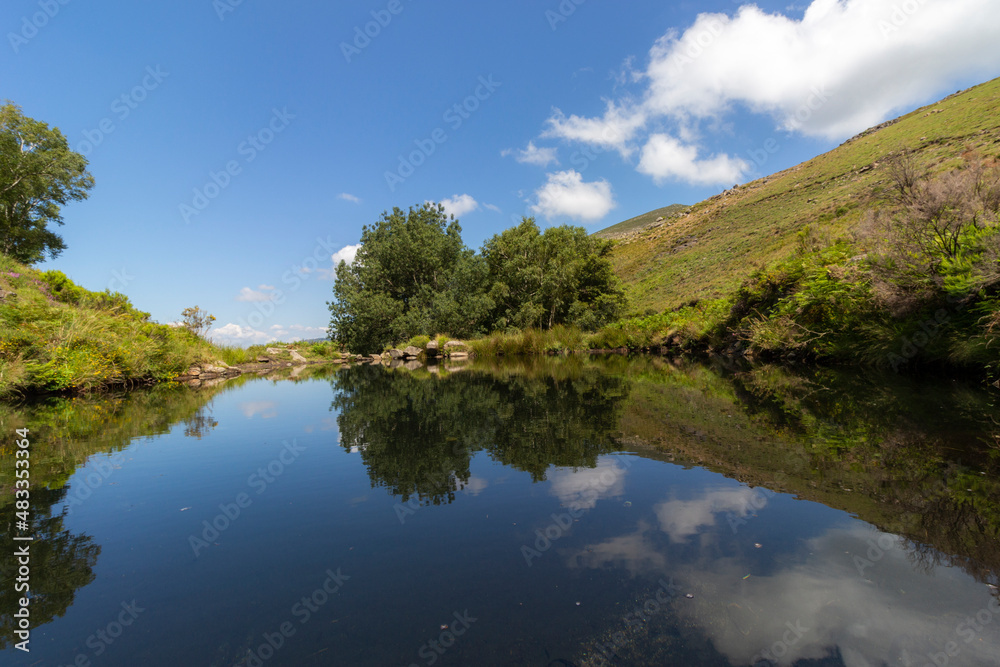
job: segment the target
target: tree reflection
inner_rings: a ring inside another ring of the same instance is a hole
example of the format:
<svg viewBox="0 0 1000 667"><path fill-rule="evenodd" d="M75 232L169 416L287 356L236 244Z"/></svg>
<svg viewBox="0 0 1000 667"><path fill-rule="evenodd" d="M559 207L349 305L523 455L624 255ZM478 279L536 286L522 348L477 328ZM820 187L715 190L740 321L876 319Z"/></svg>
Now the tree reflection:
<svg viewBox="0 0 1000 667"><path fill-rule="evenodd" d="M339 412L338 422L344 448L359 451L374 486L383 486L406 501L413 495L428 503L450 502L470 477L469 464L475 454L484 449L496 460L529 473L535 481L542 480L549 466L595 467L599 455L618 450L616 433L627 388L626 379L581 366L569 374L493 373L477 370L436 377L426 374L390 371L380 366L359 366L343 370L332 379L336 395L331 408Z"/></svg>
<svg viewBox="0 0 1000 667"><path fill-rule="evenodd" d="M20 607L19 601L25 594L14 589L18 566L14 551L25 544L30 544L30 610L31 628L34 629L63 615L72 604L77 590L95 580L93 569L101 549L89 536L70 533L64 526L65 508L60 514L53 514L53 508L65 498L66 489L31 488L29 500L33 542L14 541L13 536L26 533L17 532L15 526L15 506L11 503L0 509L0 550L0 579L5 583L0 592L0 650L19 641L14 633L16 626L14 615Z"/></svg>

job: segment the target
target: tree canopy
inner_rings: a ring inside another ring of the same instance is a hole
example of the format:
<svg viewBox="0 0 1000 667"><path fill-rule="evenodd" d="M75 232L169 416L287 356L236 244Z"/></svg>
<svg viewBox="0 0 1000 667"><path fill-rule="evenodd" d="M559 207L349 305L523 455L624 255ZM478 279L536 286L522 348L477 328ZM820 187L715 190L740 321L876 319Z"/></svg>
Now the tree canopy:
<svg viewBox="0 0 1000 667"><path fill-rule="evenodd" d="M45 123L24 116L20 107L8 101L0 107L0 252L28 265L44 260L46 254L51 258L58 256L65 247L62 238L49 229L50 223L63 224L60 207L71 201L86 199L95 181L86 169L87 161L82 155L70 149L66 137L56 128L51 128Z"/></svg>
<svg viewBox="0 0 1000 667"><path fill-rule="evenodd" d="M406 211L396 208L362 230L361 246L352 265L341 261L336 270L334 301L330 302L332 337L352 351L366 353L379 352L388 344L403 341L416 335L444 333L461 339L497 330L574 324L592 330L617 318L625 305L624 293L607 257L612 242L591 238L583 228L563 226L540 231L533 218L525 218L521 224L489 239L479 254L463 245L459 222L447 216L441 205L427 204Z"/></svg>

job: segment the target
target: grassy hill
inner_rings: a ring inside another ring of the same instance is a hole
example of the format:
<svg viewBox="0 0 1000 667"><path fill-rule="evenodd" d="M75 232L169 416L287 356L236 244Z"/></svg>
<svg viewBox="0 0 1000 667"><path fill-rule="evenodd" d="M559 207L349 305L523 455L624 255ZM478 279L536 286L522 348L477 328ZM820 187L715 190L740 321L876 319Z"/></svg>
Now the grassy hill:
<svg viewBox="0 0 1000 667"><path fill-rule="evenodd" d="M886 160L903 149L912 151L917 162L937 172L958 167L964 154L977 153L983 157L1000 155L1000 78L961 92L865 132L829 152L804 163L716 195L661 225L620 241L612 256L616 271L626 284L634 313L674 309L689 302L731 295L753 271L788 257L796 248L798 233L811 225L833 237L845 234L857 225L872 193L887 184ZM668 209L659 209L601 231L598 235L639 228Z"/></svg>
<svg viewBox="0 0 1000 667"><path fill-rule="evenodd" d="M643 214L594 233L592 235L600 238L613 239L619 239L635 233L640 233L647 228L660 225L656 223L664 223L669 219L680 215L689 209L689 206L681 204L674 204Z"/></svg>

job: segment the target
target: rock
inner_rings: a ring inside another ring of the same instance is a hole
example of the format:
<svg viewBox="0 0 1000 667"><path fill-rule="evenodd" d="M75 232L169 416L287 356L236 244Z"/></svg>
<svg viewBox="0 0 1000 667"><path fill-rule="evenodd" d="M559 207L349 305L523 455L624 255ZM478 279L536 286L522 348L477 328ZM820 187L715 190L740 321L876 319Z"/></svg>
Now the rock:
<svg viewBox="0 0 1000 667"><path fill-rule="evenodd" d="M286 351L284 348L266 348L266 352L269 354L274 355L278 355Z"/></svg>
<svg viewBox="0 0 1000 667"><path fill-rule="evenodd" d="M289 350L291 356L293 361L307 362L307 359L295 350Z"/></svg>
<svg viewBox="0 0 1000 667"><path fill-rule="evenodd" d="M391 359L396 360L403 358L405 355L403 351L396 349L391 349L387 352Z"/></svg>
<svg viewBox="0 0 1000 667"><path fill-rule="evenodd" d="M221 375L226 373L228 370L219 366L211 365L207 365L202 368L202 373L204 374Z"/></svg>
<svg viewBox="0 0 1000 667"><path fill-rule="evenodd" d="M425 348L427 355L432 357L437 356L439 348L437 341L432 340L427 343Z"/></svg>
<svg viewBox="0 0 1000 667"><path fill-rule="evenodd" d="M407 346L403 351L404 357L413 358L417 357L421 353L420 349L413 346Z"/></svg>
<svg viewBox="0 0 1000 667"><path fill-rule="evenodd" d="M455 347L460 347L464 348L466 345L464 342L455 340L449 340L444 344L444 348L447 349Z"/></svg>
<svg viewBox="0 0 1000 667"><path fill-rule="evenodd" d="M270 363L271 361L272 360L268 357L260 356L255 360L259 363Z"/></svg>
<svg viewBox="0 0 1000 667"><path fill-rule="evenodd" d="M183 374L186 376L198 377L202 372L200 367L196 366L192 366Z"/></svg>
<svg viewBox="0 0 1000 667"><path fill-rule="evenodd" d="M468 352L464 351L452 351L449 355L450 358L454 360L467 359L469 356Z"/></svg>
<svg viewBox="0 0 1000 667"><path fill-rule="evenodd" d="M11 291L7 291L0 288L0 301L3 301L9 298L16 298L16 293Z"/></svg>
<svg viewBox="0 0 1000 667"><path fill-rule="evenodd" d="M403 361L400 359L392 359L389 364L389 368L394 369L403 366Z"/></svg>
<svg viewBox="0 0 1000 667"><path fill-rule="evenodd" d="M419 369L423 367L423 365L420 361L416 360L411 360L406 363L405 366L406 369L411 371Z"/></svg>
<svg viewBox="0 0 1000 667"><path fill-rule="evenodd" d="M382 359L381 355L373 354L370 357L372 363L381 363Z"/></svg>

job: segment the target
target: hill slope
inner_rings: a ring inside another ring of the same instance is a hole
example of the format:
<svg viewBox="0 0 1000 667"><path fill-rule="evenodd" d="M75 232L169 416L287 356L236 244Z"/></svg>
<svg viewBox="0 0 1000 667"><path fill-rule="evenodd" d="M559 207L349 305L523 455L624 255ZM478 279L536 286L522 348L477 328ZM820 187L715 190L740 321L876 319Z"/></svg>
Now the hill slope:
<svg viewBox="0 0 1000 667"><path fill-rule="evenodd" d="M811 225L835 238L858 224L871 193L887 183L885 163L891 155L905 149L913 152L916 162L937 172L958 166L964 153L987 157L1000 155L1000 78L953 95L861 134L831 151L799 165L721 193L654 228L646 228L619 241L612 255L616 271L626 284L633 312L672 310L688 302L730 296L753 271L788 257L795 250L798 233ZM637 228L663 214L660 209L609 228L597 235Z"/></svg>

